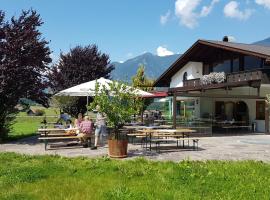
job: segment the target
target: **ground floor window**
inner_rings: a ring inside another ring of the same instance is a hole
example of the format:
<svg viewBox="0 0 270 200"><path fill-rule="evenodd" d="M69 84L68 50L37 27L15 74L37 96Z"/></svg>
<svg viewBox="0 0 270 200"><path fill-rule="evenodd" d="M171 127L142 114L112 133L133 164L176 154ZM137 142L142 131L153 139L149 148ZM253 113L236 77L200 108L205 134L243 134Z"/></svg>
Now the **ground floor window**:
<svg viewBox="0 0 270 200"><path fill-rule="evenodd" d="M215 119L218 120L223 121L221 120L233 121L237 121L246 124L248 124L249 118L249 112L248 107L246 103L242 101L235 102L231 101L216 101L215 104Z"/></svg>
<svg viewBox="0 0 270 200"><path fill-rule="evenodd" d="M263 101L256 101L256 119L259 120L265 120L265 102Z"/></svg>
<svg viewBox="0 0 270 200"><path fill-rule="evenodd" d="M177 116L180 116L180 118L187 119L194 118L195 108L195 100L180 100L182 101L177 101Z"/></svg>

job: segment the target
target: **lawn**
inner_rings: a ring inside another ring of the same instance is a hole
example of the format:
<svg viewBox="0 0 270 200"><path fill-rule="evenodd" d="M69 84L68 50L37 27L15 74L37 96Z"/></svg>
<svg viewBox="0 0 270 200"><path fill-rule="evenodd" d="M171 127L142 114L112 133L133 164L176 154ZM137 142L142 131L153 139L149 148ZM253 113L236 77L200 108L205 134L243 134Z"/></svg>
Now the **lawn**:
<svg viewBox="0 0 270 200"><path fill-rule="evenodd" d="M179 163L167 162L155 162L142 159L129 160L123 161L111 160L107 158L94 159L82 158L65 158L57 156L26 156L13 153L1 153L0 158L1 162L0 167L0 199L5 199L9 200L16 199L118 199L261 199L269 199L270 193L270 165L262 162L249 161L239 162L230 162L214 161L202 162L184 161Z"/></svg>
<svg viewBox="0 0 270 200"><path fill-rule="evenodd" d="M20 112L18 113L16 118L13 123L12 128L12 130L8 137L7 141L14 140L26 137L33 135L35 135L39 127L45 116L46 116L47 123L48 122L56 122L58 118L59 114L58 110L60 109L51 108L45 109L47 108L39 107L35 106L30 108L38 109L42 109L46 112L44 116L27 116L26 112Z"/></svg>

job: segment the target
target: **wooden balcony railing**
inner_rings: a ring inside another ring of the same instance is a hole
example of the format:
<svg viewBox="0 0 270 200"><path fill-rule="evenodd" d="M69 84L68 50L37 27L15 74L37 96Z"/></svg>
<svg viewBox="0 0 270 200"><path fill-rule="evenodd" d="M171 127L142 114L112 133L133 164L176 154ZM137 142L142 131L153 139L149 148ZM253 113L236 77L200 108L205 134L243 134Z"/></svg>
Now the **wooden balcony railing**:
<svg viewBox="0 0 270 200"><path fill-rule="evenodd" d="M173 91L175 90L180 91L190 91L195 90L212 89L221 88L232 87L236 87L248 85L254 87L258 87L258 83L263 79L263 74L261 70L253 70L251 71L235 72L226 75L226 80L222 83L220 83L202 84L200 78L187 80L183 81L183 87L175 88L170 89ZM257 84L252 84L255 83Z"/></svg>
<svg viewBox="0 0 270 200"><path fill-rule="evenodd" d="M230 83L237 82L250 81L261 80L263 75L262 72L263 71L257 70L253 71L239 72L235 73L227 74L226 80L227 80L226 82Z"/></svg>

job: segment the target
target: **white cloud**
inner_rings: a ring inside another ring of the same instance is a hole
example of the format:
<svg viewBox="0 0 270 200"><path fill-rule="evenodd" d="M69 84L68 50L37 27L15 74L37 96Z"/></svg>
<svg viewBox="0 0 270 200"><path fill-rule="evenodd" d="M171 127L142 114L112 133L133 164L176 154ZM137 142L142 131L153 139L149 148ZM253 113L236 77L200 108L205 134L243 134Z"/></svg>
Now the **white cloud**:
<svg viewBox="0 0 270 200"><path fill-rule="evenodd" d="M270 0L255 0L255 2L259 5L261 5L269 9L270 9Z"/></svg>
<svg viewBox="0 0 270 200"><path fill-rule="evenodd" d="M205 17L205 16L209 15L213 8L215 4L219 2L219 0L212 0L212 1L209 6L203 6L200 14L201 17Z"/></svg>
<svg viewBox="0 0 270 200"><path fill-rule="evenodd" d="M123 61L119 61L120 64L121 62L121 64L125 62Z"/></svg>
<svg viewBox="0 0 270 200"><path fill-rule="evenodd" d="M230 42L236 42L236 38L233 36L228 36L229 43Z"/></svg>
<svg viewBox="0 0 270 200"><path fill-rule="evenodd" d="M209 6L203 6L200 12L196 11L196 10L199 6L201 2L201 0L176 0L175 5L175 15L179 18L180 22L180 23L189 28L193 28L198 25L198 20L199 18L208 16L211 12L215 4L219 2L219 0L212 0Z"/></svg>
<svg viewBox="0 0 270 200"><path fill-rule="evenodd" d="M194 28L197 24L197 20L198 16L195 12L195 10L198 6L199 5L201 0L192 0L194 1L186 0L177 0L175 3L175 15L180 19L180 23L188 27L189 28Z"/></svg>
<svg viewBox="0 0 270 200"><path fill-rule="evenodd" d="M224 13L226 17L239 19L240 20L247 20L252 14L252 10L250 9L246 9L242 11L239 8L239 3L235 1L230 1L229 3L225 5L224 9Z"/></svg>
<svg viewBox="0 0 270 200"><path fill-rule="evenodd" d="M156 50L158 56L164 57L163 56L173 55L174 53L166 48L167 47L159 46Z"/></svg>
<svg viewBox="0 0 270 200"><path fill-rule="evenodd" d="M165 25L168 21L170 17L171 13L169 9L165 15L161 15L160 18L160 23L163 25Z"/></svg>
<svg viewBox="0 0 270 200"><path fill-rule="evenodd" d="M133 53L129 52L129 54L128 52L126 56L129 58L133 57Z"/></svg>

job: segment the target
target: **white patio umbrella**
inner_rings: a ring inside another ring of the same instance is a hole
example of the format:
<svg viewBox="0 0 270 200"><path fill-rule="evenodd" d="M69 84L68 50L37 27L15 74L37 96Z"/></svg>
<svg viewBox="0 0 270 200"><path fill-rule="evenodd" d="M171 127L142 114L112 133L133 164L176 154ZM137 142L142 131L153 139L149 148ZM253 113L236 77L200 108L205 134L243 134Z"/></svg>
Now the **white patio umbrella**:
<svg viewBox="0 0 270 200"><path fill-rule="evenodd" d="M105 86L108 90L110 89L109 84L110 83L112 83L112 81L104 78L99 78L99 79L91 81L77 85L67 89L61 91L54 95L57 96L95 96L95 90L96 82L98 82L101 87ZM134 92L134 94L138 96L143 97L148 96L146 97L153 96L153 94L152 94L139 89L135 89ZM130 87L129 85L128 87Z"/></svg>
<svg viewBox="0 0 270 200"><path fill-rule="evenodd" d="M96 83L97 81L102 88L104 86L109 89L108 90L110 89L109 84L110 83L112 83L112 81L104 78L99 78L99 79L91 81L77 85L67 89L61 91L54 95L57 96L83 96L87 97L87 106L88 104L88 97L91 96L95 96L95 89ZM140 97L146 97L153 96L153 94L144 91L139 89L135 89L134 92L134 94L139 96ZM130 87L129 85L128 87Z"/></svg>

